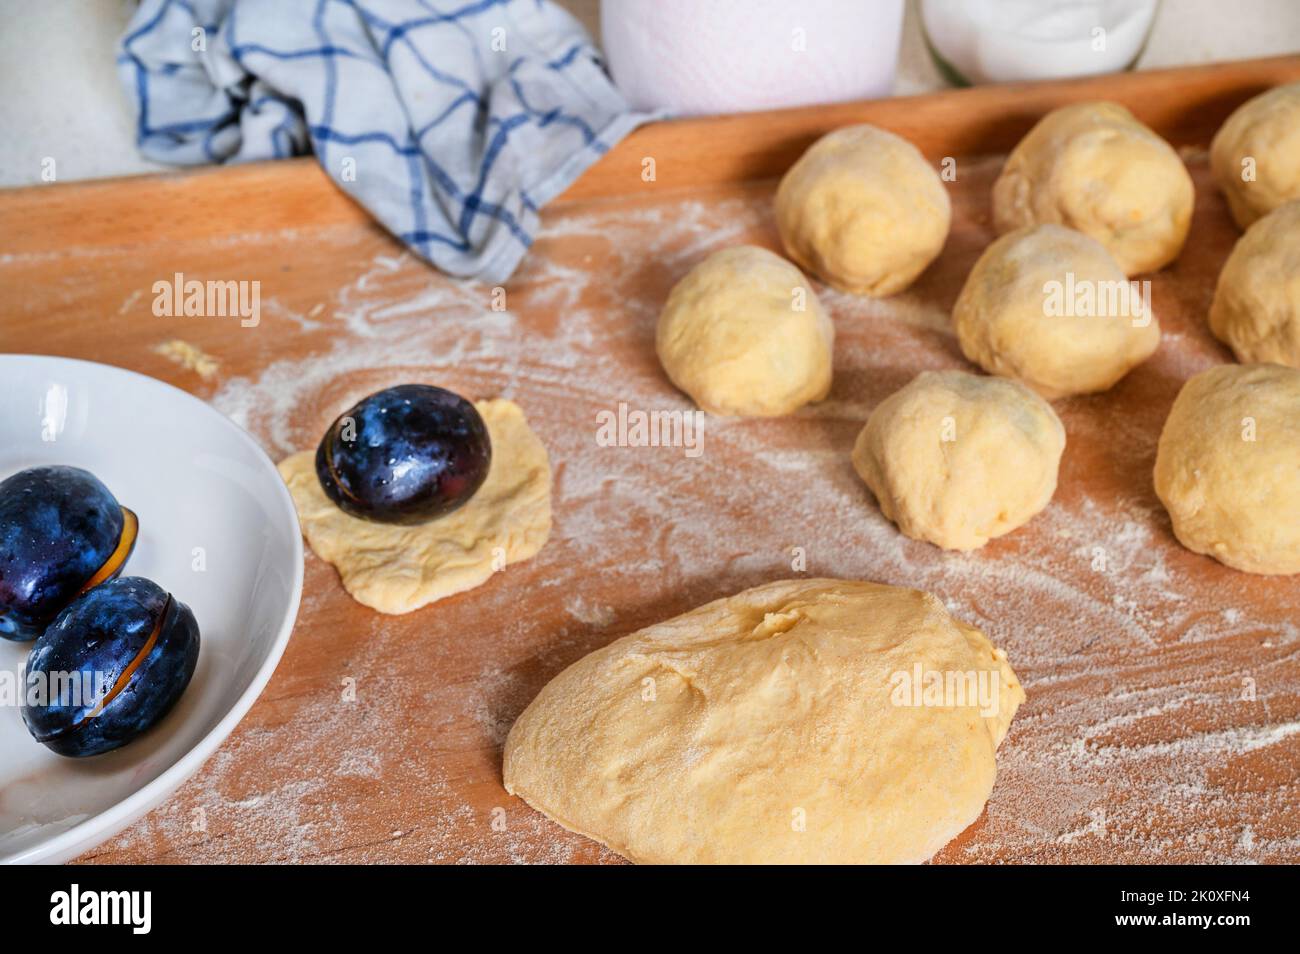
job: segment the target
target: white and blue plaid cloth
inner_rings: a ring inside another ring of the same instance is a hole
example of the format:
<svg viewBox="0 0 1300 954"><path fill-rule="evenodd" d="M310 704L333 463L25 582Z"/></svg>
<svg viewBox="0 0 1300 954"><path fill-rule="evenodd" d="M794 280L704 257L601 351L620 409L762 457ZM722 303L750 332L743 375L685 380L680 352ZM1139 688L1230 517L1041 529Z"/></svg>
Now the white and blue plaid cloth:
<svg viewBox="0 0 1300 954"><path fill-rule="evenodd" d="M151 159L182 164L260 160L313 152L332 178L412 250L449 274L497 283L510 276L536 233L538 208L563 190L614 143L650 116L632 111L608 78L589 36L569 14L546 0L144 0L128 26L118 59L121 76L138 107L139 148Z"/></svg>

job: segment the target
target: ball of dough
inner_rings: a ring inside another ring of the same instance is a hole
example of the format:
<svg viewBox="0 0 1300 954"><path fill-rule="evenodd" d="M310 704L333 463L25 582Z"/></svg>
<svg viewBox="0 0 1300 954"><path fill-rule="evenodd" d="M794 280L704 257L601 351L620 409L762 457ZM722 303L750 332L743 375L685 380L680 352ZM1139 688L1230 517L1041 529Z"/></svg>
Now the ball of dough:
<svg viewBox="0 0 1300 954"><path fill-rule="evenodd" d="M993 211L996 228L1001 234L1033 224L1056 223L1078 230L1102 242L1127 275L1157 270L1177 258L1188 233L1194 201L1194 186L1185 166L1171 146L1116 103L1098 102L1066 106L1050 112L1024 137L1011 154L993 188Z"/></svg>
<svg viewBox="0 0 1300 954"><path fill-rule="evenodd" d="M1268 362L1300 367L1300 199L1282 206L1260 219L1239 239L1220 274L1209 318L1212 333L1232 348L1238 360L1244 362Z"/></svg>
<svg viewBox="0 0 1300 954"><path fill-rule="evenodd" d="M1159 441L1154 476L1156 493L1169 513L1177 539L1190 550L1210 555L1232 568L1260 574L1291 574L1300 572L1300 370L1270 364L1217 366L1194 376L1182 388L1168 416Z"/></svg>
<svg viewBox="0 0 1300 954"><path fill-rule="evenodd" d="M1210 152L1211 170L1229 205L1232 215L1241 228L1246 229L1258 219L1289 200L1300 199L1300 82L1272 89L1247 101L1228 118L1212 140Z"/></svg>
<svg viewBox="0 0 1300 954"><path fill-rule="evenodd" d="M759 586L631 634L577 661L543 688L512 728L504 746L504 787L563 826L601 842L632 861L651 863L911 863L924 861L978 818L994 784L996 751L1024 694L1005 656L978 630L953 618L936 597L914 590L857 581L803 578ZM935 674L977 690L950 696L917 696Z"/></svg>
<svg viewBox="0 0 1300 954"><path fill-rule="evenodd" d="M833 326L815 294L797 268L771 252L751 245L717 251L695 267L673 288L659 319L656 338L657 353L670 380L705 410L718 415L774 416L787 414L828 394L832 375Z"/></svg>
<svg viewBox="0 0 1300 954"><path fill-rule="evenodd" d="M1018 382L958 371L924 372L879 405L871 414L852 451L852 462L879 502L882 510L906 535L947 549L970 550L1021 526L1048 504L1056 487L1059 462L1065 445L1065 430L1049 403Z"/></svg>
<svg viewBox="0 0 1300 954"><path fill-rule="evenodd" d="M836 288L863 295L887 296L907 288L939 253L948 235L951 214L949 196L937 173L913 145L901 137L867 124L840 129L822 137L804 153L781 180L775 200L776 221L786 250L793 260Z"/></svg>
<svg viewBox="0 0 1300 954"><path fill-rule="evenodd" d="M1159 343L1159 324L1136 284L1132 284L1100 243L1077 231L1056 225L1038 225L1007 234L991 244L974 266L953 309L954 326L963 354L990 373L1019 379L1048 399L1107 390L1155 351Z"/></svg>

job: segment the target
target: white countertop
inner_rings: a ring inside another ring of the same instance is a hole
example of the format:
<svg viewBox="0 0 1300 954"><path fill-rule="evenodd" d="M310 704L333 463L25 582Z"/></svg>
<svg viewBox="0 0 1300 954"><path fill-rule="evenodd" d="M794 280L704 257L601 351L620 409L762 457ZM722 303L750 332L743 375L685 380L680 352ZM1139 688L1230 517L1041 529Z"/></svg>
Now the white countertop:
<svg viewBox="0 0 1300 954"><path fill-rule="evenodd" d="M40 182L44 160L54 158L57 181L135 174L165 168L141 159L134 148L134 113L120 86L114 63L117 42L135 4L129 0L47 0L37 4L22 0L0 0L0 143L0 187ZM1139 69L1279 55L1300 51L1300 2L1292 0L1164 0ZM895 89L897 94L912 94L942 88L945 84L931 61L909 4ZM599 0L561 0L599 38Z"/></svg>

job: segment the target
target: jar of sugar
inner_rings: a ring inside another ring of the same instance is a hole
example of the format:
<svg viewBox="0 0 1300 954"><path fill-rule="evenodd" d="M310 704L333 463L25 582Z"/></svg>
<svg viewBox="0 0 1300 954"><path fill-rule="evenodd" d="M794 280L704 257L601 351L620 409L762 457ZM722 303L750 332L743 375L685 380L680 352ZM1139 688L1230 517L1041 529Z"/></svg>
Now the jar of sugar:
<svg viewBox="0 0 1300 954"><path fill-rule="evenodd" d="M921 26L931 52L941 71L954 83L961 85L1086 76L1130 69L1143 51L1156 15L1159 0L920 0Z"/></svg>
<svg viewBox="0 0 1300 954"><path fill-rule="evenodd" d="M880 97L892 93L901 33L904 0L871 0L867 3L833 0L601 0L601 26L603 49L615 83L636 109L664 109L680 115L726 113Z"/></svg>

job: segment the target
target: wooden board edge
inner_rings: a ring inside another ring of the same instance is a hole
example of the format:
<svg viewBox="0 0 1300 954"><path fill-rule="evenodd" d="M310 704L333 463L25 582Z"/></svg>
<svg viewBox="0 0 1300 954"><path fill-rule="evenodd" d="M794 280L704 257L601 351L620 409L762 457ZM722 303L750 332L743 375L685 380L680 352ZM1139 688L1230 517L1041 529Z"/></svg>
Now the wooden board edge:
<svg viewBox="0 0 1300 954"><path fill-rule="evenodd" d="M656 183L659 188L687 188L778 177L820 136L848 124L871 122L909 139L930 159L1008 152L1043 114L1058 106L1093 100L1112 100L1125 106L1177 146L1197 144L1197 135L1208 126L1215 128L1243 101L1276 85L1300 80L1300 55L1034 83L988 85L895 98L718 117L690 118L649 125L635 131L560 197L564 201L626 194L647 186L642 177L643 159L656 156Z"/></svg>
<svg viewBox="0 0 1300 954"><path fill-rule="evenodd" d="M1069 103L1102 98L1119 102L1177 145L1201 144L1205 128L1215 128L1239 103L1274 85L1300 80L1300 55L1035 83L994 85L941 91L922 95L724 116L668 120L641 127L619 143L555 201L566 202L616 198L656 191L698 188L778 177L814 139L840 126L870 121L910 139L931 159L1007 151L1045 111ZM170 173L0 190L0 259L130 247L144 243L194 241L232 235L369 224L368 214L334 184L311 157ZM654 178L645 176L646 159L654 159Z"/></svg>

